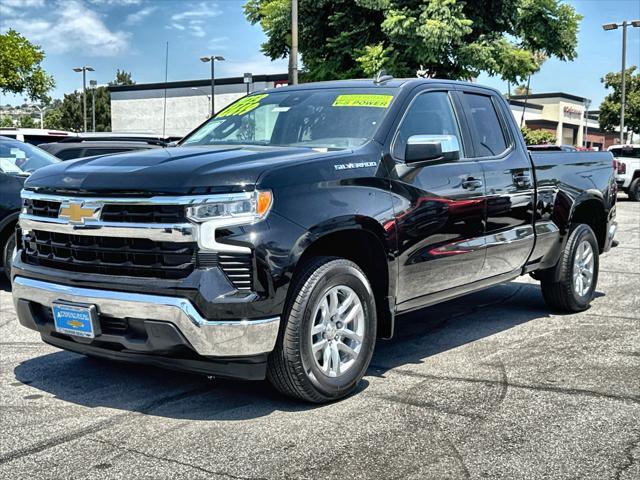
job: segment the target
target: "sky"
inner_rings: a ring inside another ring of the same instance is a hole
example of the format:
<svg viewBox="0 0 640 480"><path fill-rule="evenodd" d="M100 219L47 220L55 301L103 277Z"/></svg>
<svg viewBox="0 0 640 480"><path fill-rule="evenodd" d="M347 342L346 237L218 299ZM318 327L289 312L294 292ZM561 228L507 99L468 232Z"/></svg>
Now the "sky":
<svg viewBox="0 0 640 480"><path fill-rule="evenodd" d="M242 8L244 0L0 0L0 32L13 28L44 49L46 56L43 66L56 79L56 87L52 94L55 99L82 86L81 74L71 71L74 67L89 65L95 69L88 78L97 80L100 85L114 79L116 68L130 72L137 83L148 83L165 81L165 42L169 42L168 81L209 78L209 66L198 60L203 55L223 55L227 61L216 63L216 77L240 76L245 72L256 74L287 73L287 60L271 61L260 52L260 44L266 39L259 25L253 26L245 19ZM562 91L590 98L594 106L599 104L607 93L599 79L608 72L621 70L621 30L604 32L601 24L640 18L640 0L568 0L584 17L580 28L577 60L565 63L551 58L531 80L531 88L534 93ZM638 65L640 58L640 28L630 28L628 32L627 65ZM506 92L506 84L498 78L483 75L477 80ZM22 104L24 98L0 95L0 104Z"/></svg>

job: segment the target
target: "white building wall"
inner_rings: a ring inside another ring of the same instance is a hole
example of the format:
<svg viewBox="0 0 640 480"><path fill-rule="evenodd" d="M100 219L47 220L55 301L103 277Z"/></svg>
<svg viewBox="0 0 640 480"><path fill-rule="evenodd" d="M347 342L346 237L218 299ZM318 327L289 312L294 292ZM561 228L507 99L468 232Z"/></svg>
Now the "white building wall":
<svg viewBox="0 0 640 480"><path fill-rule="evenodd" d="M164 89L119 91L111 92L111 109L112 131L123 133L148 133L171 136L182 136L188 133L208 118L210 110L210 87L197 87L196 91L192 87L174 88L167 89L166 108L166 117L164 113ZM216 85L215 106L217 112L246 94L246 84L234 84L232 85ZM274 87L272 82L257 82L252 85L252 91L256 91Z"/></svg>

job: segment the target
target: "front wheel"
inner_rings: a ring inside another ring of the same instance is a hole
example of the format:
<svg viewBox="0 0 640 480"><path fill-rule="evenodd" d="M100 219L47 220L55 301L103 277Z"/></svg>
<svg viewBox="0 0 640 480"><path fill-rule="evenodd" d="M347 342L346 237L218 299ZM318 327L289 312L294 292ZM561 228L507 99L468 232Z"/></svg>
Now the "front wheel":
<svg viewBox="0 0 640 480"><path fill-rule="evenodd" d="M578 224L572 227L568 240L557 266L543 275L541 279L541 284L544 300L549 307L555 310L567 312L578 312L587 309L594 296L598 278L599 266L599 248L594 232L588 225Z"/></svg>
<svg viewBox="0 0 640 480"><path fill-rule="evenodd" d="M340 399L352 393L368 368L375 345L377 320L374 296L369 282L362 270L354 263L345 259L333 257L318 257L305 264L290 286L291 292L276 346L269 358L267 378L281 393L311 402L322 403Z"/></svg>

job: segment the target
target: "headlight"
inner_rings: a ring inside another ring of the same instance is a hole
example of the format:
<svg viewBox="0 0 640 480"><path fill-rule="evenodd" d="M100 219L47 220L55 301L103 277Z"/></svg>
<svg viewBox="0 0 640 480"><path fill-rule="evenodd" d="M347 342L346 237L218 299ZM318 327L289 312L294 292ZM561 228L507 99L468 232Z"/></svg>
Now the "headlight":
<svg viewBox="0 0 640 480"><path fill-rule="evenodd" d="M229 224L228 220L237 220L238 224L247 223L252 223L265 217L271 208L272 202L272 195L271 191L256 191L250 192L245 192L226 195L217 195L209 201L196 205L189 206L187 209L187 217L191 220L199 223L218 220L222 220L225 224Z"/></svg>

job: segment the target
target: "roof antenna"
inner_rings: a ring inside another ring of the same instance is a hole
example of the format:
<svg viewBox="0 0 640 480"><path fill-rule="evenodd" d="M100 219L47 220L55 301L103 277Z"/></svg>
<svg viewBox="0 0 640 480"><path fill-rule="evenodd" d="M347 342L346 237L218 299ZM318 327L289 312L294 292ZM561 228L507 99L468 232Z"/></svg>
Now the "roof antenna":
<svg viewBox="0 0 640 480"><path fill-rule="evenodd" d="M382 68L375 76L373 80L374 83L377 84L383 83L392 79L393 79L393 75L388 75L386 71Z"/></svg>

